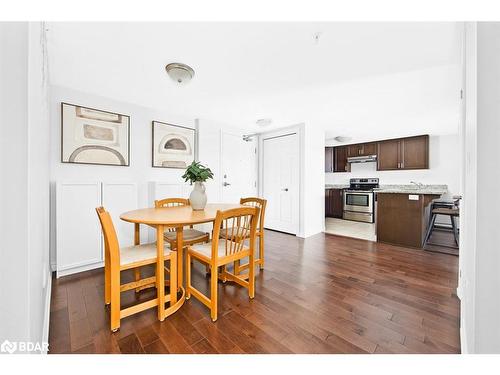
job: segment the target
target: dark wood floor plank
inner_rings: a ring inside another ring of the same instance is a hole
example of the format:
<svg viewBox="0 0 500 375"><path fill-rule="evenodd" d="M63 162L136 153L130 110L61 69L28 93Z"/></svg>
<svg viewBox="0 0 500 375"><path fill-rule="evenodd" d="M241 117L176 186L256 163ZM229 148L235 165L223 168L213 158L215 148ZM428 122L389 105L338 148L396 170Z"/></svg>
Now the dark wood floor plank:
<svg viewBox="0 0 500 375"><path fill-rule="evenodd" d="M53 280L49 337L50 353L303 353L460 353L459 320L459 301L456 296L458 260L455 256L324 234L305 239L266 230L266 270L256 273L256 297L250 300L246 289L232 283L219 283L219 313L217 322L211 322L209 310L196 299L188 300L181 309L163 322L158 322L155 308L150 309L121 320L120 330L113 334L109 328L109 308L104 306L104 277L102 268ZM204 266L195 261L192 274L194 286L208 296L210 275L206 275ZM155 297L155 288L137 292L129 291L122 294L122 308ZM122 272L122 282L133 281L133 271ZM452 241L448 232L435 237L444 243ZM142 271L145 276L154 275L154 267L147 266Z"/></svg>
<svg viewBox="0 0 500 375"><path fill-rule="evenodd" d="M135 334L131 334L127 336L118 340L118 343L121 353L126 354L141 354L145 353L145 352L139 340Z"/></svg>
<svg viewBox="0 0 500 375"><path fill-rule="evenodd" d="M164 354L169 353L166 347L160 339L159 339L155 341L146 346L144 346L144 351L148 354Z"/></svg>
<svg viewBox="0 0 500 375"><path fill-rule="evenodd" d="M219 352L205 339L203 339L192 345L191 346L191 347L196 354L216 354Z"/></svg>

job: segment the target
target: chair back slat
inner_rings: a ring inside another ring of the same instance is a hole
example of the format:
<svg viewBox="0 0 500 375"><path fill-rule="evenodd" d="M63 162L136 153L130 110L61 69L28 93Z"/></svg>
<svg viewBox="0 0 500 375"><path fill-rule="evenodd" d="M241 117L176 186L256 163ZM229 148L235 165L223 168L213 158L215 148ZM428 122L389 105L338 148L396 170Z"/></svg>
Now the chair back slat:
<svg viewBox="0 0 500 375"><path fill-rule="evenodd" d="M100 221L104 239L105 247L105 256L109 259L111 263L116 264L120 264L120 254L118 238L110 214L102 206L96 208L99 220Z"/></svg>
<svg viewBox="0 0 500 375"><path fill-rule="evenodd" d="M189 199L181 198L168 198L160 200L155 200L155 208L168 207L189 206L190 206L190 202ZM165 228L166 231L171 232L175 232L175 228L168 227L170 228Z"/></svg>
<svg viewBox="0 0 500 375"><path fill-rule="evenodd" d="M222 211L218 211L216 217L212 245L212 260L219 256L218 251L220 241L224 241L225 256L234 255L246 249L245 242L249 240L249 248L253 251L255 243L256 228L259 215L259 207L243 207ZM223 231L224 236L220 239L220 231Z"/></svg>
<svg viewBox="0 0 500 375"><path fill-rule="evenodd" d="M260 212L258 219L257 228L258 232L262 232L264 228L264 220L267 201L266 199L255 197L248 197L246 198L241 198L240 200L240 204L259 208Z"/></svg>

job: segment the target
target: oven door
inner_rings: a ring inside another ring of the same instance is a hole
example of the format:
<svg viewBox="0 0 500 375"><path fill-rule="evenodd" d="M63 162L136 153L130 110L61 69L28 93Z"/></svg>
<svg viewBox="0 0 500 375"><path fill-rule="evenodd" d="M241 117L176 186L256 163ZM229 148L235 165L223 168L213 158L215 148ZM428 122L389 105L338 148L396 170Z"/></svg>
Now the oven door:
<svg viewBox="0 0 500 375"><path fill-rule="evenodd" d="M344 211L358 212L367 213L373 213L373 192L362 192L344 191Z"/></svg>

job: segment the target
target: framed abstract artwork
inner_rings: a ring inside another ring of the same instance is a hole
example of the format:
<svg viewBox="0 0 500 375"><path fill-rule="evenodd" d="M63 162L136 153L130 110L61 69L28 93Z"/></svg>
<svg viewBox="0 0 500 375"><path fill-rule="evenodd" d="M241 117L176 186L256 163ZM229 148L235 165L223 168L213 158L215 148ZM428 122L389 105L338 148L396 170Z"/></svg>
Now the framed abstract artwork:
<svg viewBox="0 0 500 375"><path fill-rule="evenodd" d="M196 131L195 129L154 121L152 123L152 166L162 168L177 168L184 169L196 159Z"/></svg>
<svg viewBox="0 0 500 375"><path fill-rule="evenodd" d="M61 103L61 162L66 163L89 164L123 166L129 166L130 150L130 116L66 103Z"/></svg>

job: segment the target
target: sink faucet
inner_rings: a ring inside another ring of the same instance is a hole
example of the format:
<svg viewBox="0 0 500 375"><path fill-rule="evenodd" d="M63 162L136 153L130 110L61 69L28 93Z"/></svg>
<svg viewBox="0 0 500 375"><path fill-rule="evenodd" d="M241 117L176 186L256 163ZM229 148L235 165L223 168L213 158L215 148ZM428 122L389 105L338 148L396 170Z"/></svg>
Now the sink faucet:
<svg viewBox="0 0 500 375"><path fill-rule="evenodd" d="M423 184L419 182L411 181L410 182L410 183L416 185L418 187L423 187Z"/></svg>

